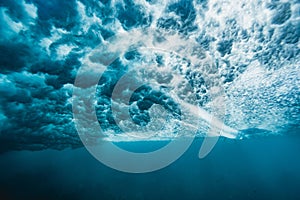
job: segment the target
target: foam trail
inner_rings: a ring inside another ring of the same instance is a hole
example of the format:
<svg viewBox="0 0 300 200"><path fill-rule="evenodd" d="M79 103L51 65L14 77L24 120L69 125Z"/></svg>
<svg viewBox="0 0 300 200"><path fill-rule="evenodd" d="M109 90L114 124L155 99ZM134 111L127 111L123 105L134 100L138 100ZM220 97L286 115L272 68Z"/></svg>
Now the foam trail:
<svg viewBox="0 0 300 200"><path fill-rule="evenodd" d="M210 124L210 129L217 129L219 133L217 135L214 131L212 132L208 132L207 136L211 137L215 137L219 135L222 136L233 139L237 137L238 132L237 130L226 125L219 119L214 116L205 110L203 109L198 106L187 103L183 101L180 101L180 105L189 110L190 113L194 116L200 120L204 120L206 123Z"/></svg>

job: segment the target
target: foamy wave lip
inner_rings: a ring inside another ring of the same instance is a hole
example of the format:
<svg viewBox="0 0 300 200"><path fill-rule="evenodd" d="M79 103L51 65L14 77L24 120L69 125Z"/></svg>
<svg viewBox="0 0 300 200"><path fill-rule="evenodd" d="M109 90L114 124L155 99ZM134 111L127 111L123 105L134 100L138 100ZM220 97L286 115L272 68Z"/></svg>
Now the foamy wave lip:
<svg viewBox="0 0 300 200"><path fill-rule="evenodd" d="M224 98L224 93L221 80L216 70L211 56L204 51L199 44L194 41L187 38L183 38L177 34L161 33L156 30L136 29L127 33L119 34L110 39L105 45L101 45L86 57L84 64L85 67L80 74L92 74L88 71L94 71L96 67L101 75L100 79L100 83L97 88L97 98L101 99L103 95L107 95L107 92L112 92L111 100L111 106L107 106L97 103L96 108L102 109L100 114L111 112L118 129L121 129L120 138L125 138L122 134L134 140L157 140L175 137L178 130L178 125L183 126L180 137L194 137L193 132L197 131L197 136L219 137L220 133L210 133L209 129L215 129L221 132L221 136L232 138L236 136L238 131L225 125L216 115L222 116L225 111ZM153 105L160 105L170 112L169 121L165 121L165 116L162 112L151 109ZM203 99L209 96L210 100L210 109L216 113L211 114L199 105L204 104ZM87 81L91 81L91 86L95 85L97 78L93 81L93 76L82 82L81 77L77 78L79 86L90 87L86 85ZM110 75L104 80L111 79L111 83L101 81L101 78L106 77L107 71L114 71L115 75L108 73ZM135 92L141 87L148 84L148 94L142 94L146 91ZM113 89L107 90L106 84L113 84ZM110 126L105 129L108 136L112 130ZM205 85L205 81L209 81L210 85ZM118 137L114 134L110 139ZM203 94L200 92L204 90L208 90ZM98 122L104 124L103 119ZM178 117L185 120L181 122ZM197 80L198 75L201 81ZM147 137L145 133L150 133ZM134 100L130 101L133 96ZM113 62L117 62L116 66ZM126 76L125 80L121 81Z"/></svg>
<svg viewBox="0 0 300 200"><path fill-rule="evenodd" d="M240 135L254 136L257 131L267 135L288 134L292 132L298 135L300 122L299 103L299 77L300 33L299 10L300 6L297 0L287 1L232 0L184 1L127 1L127 5L122 0L91 2L93 1L56 1L47 4L37 1L32 2L18 1L4 1L0 9L0 36L2 54L0 71L1 97L0 119L2 147L3 151L15 149L31 149L38 150L48 148L63 149L69 147L78 147L82 145L74 127L71 108L72 100L73 79L87 53L100 44L106 44L112 35L140 32L141 36L135 35L148 41L147 34L143 35L148 29L156 30L156 46L166 38L175 44L179 41L188 39L192 41L189 45L199 44L202 53L195 60L206 55L213 59L214 68L203 69L190 68L182 58L181 70L193 78L195 85L202 85L197 92L201 108L213 114L210 97L207 93L213 85L210 79L221 80L226 96L226 114L224 118L217 116L228 126L241 131ZM118 131L108 112L108 98L102 96L97 115L102 127ZM132 53L123 56L122 63L132 63L140 55ZM88 64L94 69L85 75L90 76L106 69L106 66ZM115 55L105 54L106 63ZM118 74L111 71L111 74L107 73L107 84L111 80L108 76ZM133 112L147 121L147 115ZM198 137L203 137L206 130L197 132ZM85 81L86 88L93 83ZM156 62L163 62L158 55ZM165 81L171 75L164 75ZM16 12L8 12L13 8ZM57 12L60 8L63 12Z"/></svg>

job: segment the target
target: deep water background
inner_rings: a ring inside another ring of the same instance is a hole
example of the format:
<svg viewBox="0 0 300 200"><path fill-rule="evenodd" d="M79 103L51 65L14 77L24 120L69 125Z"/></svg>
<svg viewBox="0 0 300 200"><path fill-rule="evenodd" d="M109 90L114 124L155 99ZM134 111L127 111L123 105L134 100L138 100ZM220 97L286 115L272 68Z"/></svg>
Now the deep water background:
<svg viewBox="0 0 300 200"><path fill-rule="evenodd" d="M197 158L199 148L202 140L196 140L190 148L181 158L171 165L161 170L145 174L129 174L116 171L103 165L95 159L83 148L59 151L48 150L35 152L26 151L12 152L1 155L0 164L1 168L0 177L0 191L1 199L133 199L299 199L300 177L300 159L299 155L300 149L300 138L296 136L281 136L244 140L235 140L221 139L210 154L205 158L201 160Z"/></svg>

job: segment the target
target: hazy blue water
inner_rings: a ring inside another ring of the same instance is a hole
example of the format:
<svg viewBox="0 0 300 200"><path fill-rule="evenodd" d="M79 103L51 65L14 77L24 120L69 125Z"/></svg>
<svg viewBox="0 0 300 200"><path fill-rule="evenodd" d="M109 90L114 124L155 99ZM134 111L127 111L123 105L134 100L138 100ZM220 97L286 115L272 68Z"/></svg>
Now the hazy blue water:
<svg viewBox="0 0 300 200"><path fill-rule="evenodd" d="M0 156L0 164L2 169L0 173L0 188L1 199L120 199L298 199L300 184L300 159L299 155L300 149L300 138L295 136L272 137L238 141L226 140L222 139L208 157L202 160L197 159L200 141L196 141L186 153L176 162L162 170L146 174L126 174L106 167L96 160L83 148L73 150L55 151L49 150L37 152L31 152L25 151L8 153Z"/></svg>

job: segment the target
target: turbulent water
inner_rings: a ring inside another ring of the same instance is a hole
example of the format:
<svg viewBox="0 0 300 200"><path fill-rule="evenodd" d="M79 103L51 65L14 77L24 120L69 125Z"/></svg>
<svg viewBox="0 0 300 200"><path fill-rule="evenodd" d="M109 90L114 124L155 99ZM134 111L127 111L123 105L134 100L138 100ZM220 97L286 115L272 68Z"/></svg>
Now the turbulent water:
<svg viewBox="0 0 300 200"><path fill-rule="evenodd" d="M177 132L183 130L183 136L190 136L195 133L198 137L205 136L211 126L223 127L223 136L238 139L250 137L299 133L300 115L300 3L296 0L289 1L231 0L173 0L122 0L108 0L94 1L90 0L50 1L26 0L22 1L0 1L0 46L1 52L0 67L0 135L1 151L20 149L35 149L76 147L82 145L75 129L72 110L73 97L71 92L78 87L74 83L78 71L84 69L85 78L79 80L80 87L95 109L87 110L80 101L78 110L96 114L99 124L109 140L116 141L149 140L163 140L175 137ZM96 94L93 89L93 77L103 74L97 83ZM128 83L134 83L140 86L134 91ZM127 78L120 84L121 79L127 74Z"/></svg>

